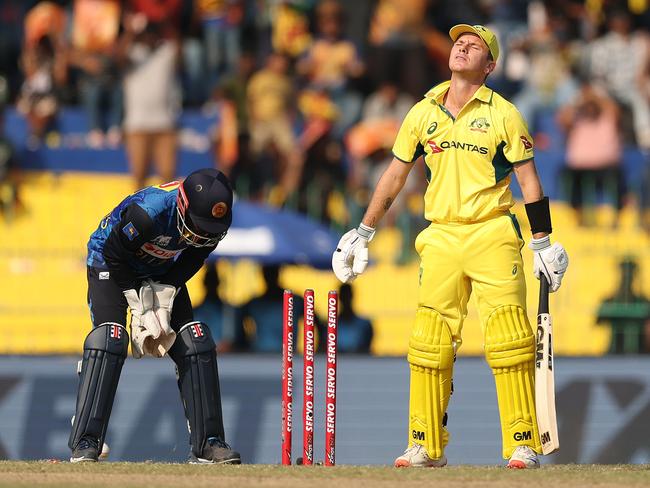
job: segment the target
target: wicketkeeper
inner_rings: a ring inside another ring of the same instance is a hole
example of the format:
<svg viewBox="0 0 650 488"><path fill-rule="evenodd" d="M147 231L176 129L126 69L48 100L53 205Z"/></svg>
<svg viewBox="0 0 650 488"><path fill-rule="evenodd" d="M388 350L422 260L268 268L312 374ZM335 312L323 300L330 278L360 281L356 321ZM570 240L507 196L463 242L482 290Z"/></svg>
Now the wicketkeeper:
<svg viewBox="0 0 650 488"><path fill-rule="evenodd" d="M509 186L511 172L515 174L521 188L532 233L530 247L534 253L534 275L546 277L553 292L559 288L568 264L567 254L559 243L551 244L549 236L552 230L548 198L544 197L533 159L533 143L523 119L514 106L483 83L494 69L499 55L499 47L495 35L484 26L460 24L449 30L453 45L449 60L451 80L434 87L410 111L403 122L393 148L394 158L378 183L361 224L341 238L332 260L333 270L341 282L349 282L364 271L368 260L367 244L373 237L376 226L401 189L414 163L423 155L430 182L424 196L425 217L431 223L416 239L415 245L421 260L418 308L409 343L408 360L410 365L409 442L406 451L394 461L397 467L420 466L440 467L447 464L444 450L449 438L446 426L446 412L452 389L452 375L455 355L462 342L461 332L471 291L476 295L484 339L485 357L494 374L500 414L504 457L511 468L536 468L541 450L536 420L534 392L534 366L535 338L526 314L526 290L520 250L524 243L516 218L509 211L514 203Z"/></svg>
<svg viewBox="0 0 650 488"><path fill-rule="evenodd" d="M240 464L240 455L225 443L215 345L207 325L194 320L192 306L185 283L200 269L204 261L226 234L231 224L233 195L230 183L222 173L213 169L203 169L190 174L182 183L174 182L145 188L127 197L102 220L88 242L87 274L88 278L88 300L93 328L85 339L76 409L69 441L72 462L97 461L101 452L122 367L127 354L129 338L126 327L127 305L131 312L131 342L133 357L169 355L176 364L179 391L190 431L191 463Z"/></svg>

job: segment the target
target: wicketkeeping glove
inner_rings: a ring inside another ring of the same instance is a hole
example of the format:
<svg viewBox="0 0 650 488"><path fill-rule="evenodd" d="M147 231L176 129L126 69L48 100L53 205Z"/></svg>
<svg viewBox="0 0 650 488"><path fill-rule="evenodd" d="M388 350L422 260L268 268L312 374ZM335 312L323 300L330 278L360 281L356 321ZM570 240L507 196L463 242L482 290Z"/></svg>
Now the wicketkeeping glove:
<svg viewBox="0 0 650 488"><path fill-rule="evenodd" d="M154 302L154 292L148 283L143 283L139 290L131 289L125 290L123 293L127 300L131 313L131 329L141 326L144 315L153 310Z"/></svg>
<svg viewBox="0 0 650 488"><path fill-rule="evenodd" d="M161 328L167 333L171 332L171 328L170 324L173 305L174 300L180 289L173 286L164 284L150 280L147 281L153 291L154 299L154 312L160 323Z"/></svg>
<svg viewBox="0 0 650 488"><path fill-rule="evenodd" d="M336 276L341 282L346 283L353 281L356 277L364 272L368 263L368 243L374 236L374 229L364 225L360 224L359 228L351 230L342 236L332 257L332 268Z"/></svg>
<svg viewBox="0 0 650 488"><path fill-rule="evenodd" d="M534 273L538 280L542 274L548 280L550 287L550 292L554 292L558 290L569 263L568 255L562 245L559 243L550 244L550 236L539 239L532 239L529 245L530 249L534 251Z"/></svg>

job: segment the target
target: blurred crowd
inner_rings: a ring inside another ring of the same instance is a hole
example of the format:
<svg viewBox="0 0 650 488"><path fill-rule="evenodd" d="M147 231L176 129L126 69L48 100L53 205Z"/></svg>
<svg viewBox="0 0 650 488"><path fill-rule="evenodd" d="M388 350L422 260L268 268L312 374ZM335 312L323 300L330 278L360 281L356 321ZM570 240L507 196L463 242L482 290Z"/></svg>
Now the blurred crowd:
<svg viewBox="0 0 650 488"><path fill-rule="evenodd" d="M606 198L618 210L626 204L631 192L621 166L624 148L632 144L647 155L650 150L650 2L644 0L288 0L3 0L0 4L0 73L6 85L5 102L14 103L29 121L31 146L35 147L55 125L58 110L65 105L82 105L88 120L87 144L94 148L125 146L136 187L142 187L151 167L165 180L174 179L177 162L177 123L181 109L191 107L219 116L219 124L213 135L215 165L230 176L242 196L280 206L290 206L343 229L358 220L371 191L391 156L390 150L399 124L411 105L432 86L448 77L447 59L451 43L446 32L456 23L486 24L498 34L502 52L498 67L487 83L515 103L527 120L540 150L550 144L544 121L550 117L566 139L565 196L577 210L581 224L591 225L582 207L597 198ZM413 235L421 211L419 198L426 176L416 171L386 221ZM645 180L635 182L634 195L647 212L645 223L650 230L650 173L646 164Z"/></svg>
<svg viewBox="0 0 650 488"><path fill-rule="evenodd" d="M205 294L203 301L194 308L194 318L208 324L218 352L241 352L278 353L282 351L283 323L279 319L283 312L283 299L284 289L280 284L281 265L265 265L261 267L261 273L264 283L264 292L238 307L221 299L218 263L206 263L203 283ZM337 331L337 350L342 353L367 354L371 352L371 344L373 336L373 327L371 321L356 312L353 304L354 298L353 289L350 284L342 284L338 291L339 301ZM325 352L326 321L317 315L313 318L316 334L316 352ZM295 320L304 320L304 304L302 296L296 295L294 299Z"/></svg>

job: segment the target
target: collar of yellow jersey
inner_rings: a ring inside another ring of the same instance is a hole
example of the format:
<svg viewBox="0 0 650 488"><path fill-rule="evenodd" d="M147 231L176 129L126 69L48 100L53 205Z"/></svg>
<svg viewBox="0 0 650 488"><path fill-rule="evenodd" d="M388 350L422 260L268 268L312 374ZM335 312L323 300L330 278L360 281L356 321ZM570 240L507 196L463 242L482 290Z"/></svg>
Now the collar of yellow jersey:
<svg viewBox="0 0 650 488"><path fill-rule="evenodd" d="M440 103L442 102L442 98L449 88L451 81L449 80L444 82L437 85L429 90L425 95L425 97L433 99ZM483 84L475 93L471 99L477 99L481 101L486 103L490 103L494 91Z"/></svg>

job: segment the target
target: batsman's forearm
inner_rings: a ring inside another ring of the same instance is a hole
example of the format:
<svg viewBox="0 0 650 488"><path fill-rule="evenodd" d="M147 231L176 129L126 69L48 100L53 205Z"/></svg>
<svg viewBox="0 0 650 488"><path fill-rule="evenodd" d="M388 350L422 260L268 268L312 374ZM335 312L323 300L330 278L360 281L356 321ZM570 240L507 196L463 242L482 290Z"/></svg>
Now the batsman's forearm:
<svg viewBox="0 0 650 488"><path fill-rule="evenodd" d="M520 183L524 203L532 203L541 200L544 196L543 190L539 179L530 179Z"/></svg>
<svg viewBox="0 0 650 488"><path fill-rule="evenodd" d="M394 200L401 190L405 182L408 175L408 169L405 173L402 169L396 169L392 163L381 177L372 196L371 200L362 221L364 225L375 228L392 204ZM407 163L397 162L401 165L405 165Z"/></svg>
<svg viewBox="0 0 650 488"><path fill-rule="evenodd" d="M521 189L524 203L532 203L541 200L544 196L542 186L533 160L531 160L515 165L514 172Z"/></svg>
<svg viewBox="0 0 650 488"><path fill-rule="evenodd" d="M530 221L532 215L535 221L530 222L532 229L538 226L537 224L542 223L542 227L549 227L545 230L533 231L533 238L538 239L545 237L550 231L550 215L548 207L548 203L546 200L544 208L535 204L540 203L544 200L543 190L533 159L528 161L514 166L514 171L522 192L522 195L527 208L527 213ZM529 207L533 207L537 209L531 212ZM548 220L548 225L544 224Z"/></svg>

